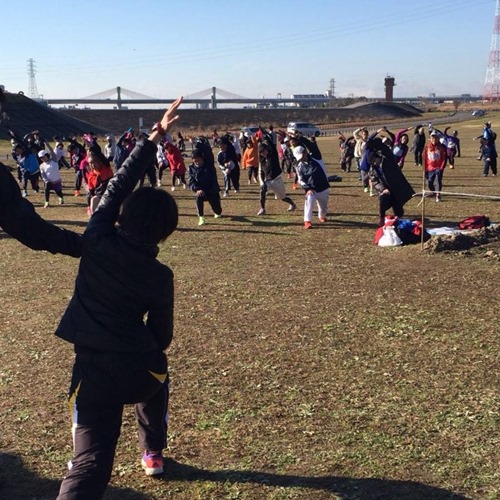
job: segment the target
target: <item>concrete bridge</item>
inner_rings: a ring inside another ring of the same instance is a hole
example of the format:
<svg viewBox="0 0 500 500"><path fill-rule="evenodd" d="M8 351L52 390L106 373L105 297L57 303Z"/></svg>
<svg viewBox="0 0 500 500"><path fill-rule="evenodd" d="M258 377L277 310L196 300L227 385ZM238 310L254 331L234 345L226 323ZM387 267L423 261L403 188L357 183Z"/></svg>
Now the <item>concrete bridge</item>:
<svg viewBox="0 0 500 500"><path fill-rule="evenodd" d="M331 98L321 95L305 95L283 98L279 95L274 98L248 98L216 87L212 87L184 97L184 104L193 104L199 109L217 109L218 104L228 104L251 105L258 107L275 107L293 104L297 106L310 107L325 106L330 102ZM112 105L117 109L123 109L128 105L165 105L173 102L176 98L155 98L120 87L116 87L87 97L75 99L45 99L49 105L88 105L93 104Z"/></svg>
<svg viewBox="0 0 500 500"><path fill-rule="evenodd" d="M217 109L219 104L240 105L261 108L275 108L284 106L309 108L320 107L335 107L336 98L327 95L315 94L299 94L288 97L283 97L279 94L275 97L248 98L216 87L212 87L190 95L185 95L184 104L193 104L198 109ZM164 106L173 102L176 98L155 98L120 87L116 87L87 97L76 99L46 99L47 104L52 106L57 105L71 106L82 105L99 105L112 106L119 110L124 109L130 105L159 105ZM399 98L395 101L415 104L424 101L457 101L461 102L480 101L482 97L464 94L456 96L411 97ZM376 102L384 101L384 98L366 98L366 102Z"/></svg>

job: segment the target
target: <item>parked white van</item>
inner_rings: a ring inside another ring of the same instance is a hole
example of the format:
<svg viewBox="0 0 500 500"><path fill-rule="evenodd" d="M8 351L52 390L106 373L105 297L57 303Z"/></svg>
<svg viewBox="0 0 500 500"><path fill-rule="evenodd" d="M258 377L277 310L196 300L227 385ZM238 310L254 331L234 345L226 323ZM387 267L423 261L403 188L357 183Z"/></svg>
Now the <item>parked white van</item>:
<svg viewBox="0 0 500 500"><path fill-rule="evenodd" d="M310 123L302 122L289 122L287 128L287 132L298 132L306 136L313 136L317 137L321 135L321 130L316 126Z"/></svg>

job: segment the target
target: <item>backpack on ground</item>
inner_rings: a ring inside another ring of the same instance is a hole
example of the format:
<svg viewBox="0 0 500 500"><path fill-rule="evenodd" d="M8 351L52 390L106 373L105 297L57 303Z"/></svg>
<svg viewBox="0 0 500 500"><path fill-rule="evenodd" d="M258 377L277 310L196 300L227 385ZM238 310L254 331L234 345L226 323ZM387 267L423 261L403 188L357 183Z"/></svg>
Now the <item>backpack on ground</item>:
<svg viewBox="0 0 500 500"><path fill-rule="evenodd" d="M485 215L473 215L475 216L470 216L463 220L458 223L458 228L463 230L480 229L489 226L490 222L489 218Z"/></svg>

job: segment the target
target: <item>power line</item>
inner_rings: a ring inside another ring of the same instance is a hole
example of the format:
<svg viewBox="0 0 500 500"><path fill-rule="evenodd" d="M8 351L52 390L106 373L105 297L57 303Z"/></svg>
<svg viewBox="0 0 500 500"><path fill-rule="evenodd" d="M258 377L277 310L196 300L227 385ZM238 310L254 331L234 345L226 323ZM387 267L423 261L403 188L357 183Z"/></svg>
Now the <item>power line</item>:
<svg viewBox="0 0 500 500"><path fill-rule="evenodd" d="M451 0L441 2L424 10L419 6L404 12L399 11L393 13L381 10L381 15L377 18L366 16L364 20L356 22L356 28L353 32L353 27L344 23L324 29L315 29L308 32L290 34L267 38L260 38L237 43L191 49L172 53L147 56L142 55L139 61L131 59L128 53L121 61L116 57L111 65L109 61L100 62L96 61L86 64L81 64L74 70L80 72L84 67L86 72L114 71L152 67L156 67L160 64L166 64L170 66L214 59L219 59L222 53L227 58L244 50L248 50L249 45L254 49L267 48L272 47L273 49L286 48L292 49L297 46L302 46L308 42L322 42L333 39L346 36L374 31L381 31L396 25L411 24L442 14L447 15L451 12L460 10L469 6L474 6L479 10L481 4L490 3L490 0L475 1L465 0L460 1ZM47 73L59 73L62 68L58 65L49 65L43 71Z"/></svg>

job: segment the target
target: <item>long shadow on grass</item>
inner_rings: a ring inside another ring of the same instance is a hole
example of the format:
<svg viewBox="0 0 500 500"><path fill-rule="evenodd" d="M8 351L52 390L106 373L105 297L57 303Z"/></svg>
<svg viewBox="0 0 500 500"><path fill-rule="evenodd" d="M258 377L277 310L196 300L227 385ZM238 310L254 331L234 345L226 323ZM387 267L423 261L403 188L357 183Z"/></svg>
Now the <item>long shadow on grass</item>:
<svg viewBox="0 0 500 500"><path fill-rule="evenodd" d="M54 500L58 494L60 485L60 481L41 477L25 468L21 459L14 455L0 452L0 499L31 500L31 499L44 500ZM149 496L128 488L121 488L108 486L105 496L106 499L127 500L148 500Z"/></svg>
<svg viewBox="0 0 500 500"><path fill-rule="evenodd" d="M395 499L404 500L469 500L469 498L447 490L415 482L370 478L356 478L333 476L321 476L315 477L277 474L262 472L231 470L212 471L190 466L168 459L166 463L166 473L159 479L166 481L208 481L234 484L239 483L249 483L272 487L301 488L315 490L322 490L336 495L345 500L391 500Z"/></svg>
<svg viewBox="0 0 500 500"><path fill-rule="evenodd" d="M220 223L209 224L201 228L197 226L195 227L179 227L176 231L185 232L198 232L207 231L212 232L241 233L256 234L260 233L268 235L287 236L295 236L301 233L303 228L303 222L290 222L268 221L256 221L241 228L236 228L233 226L225 226ZM375 230L377 227L377 223L369 223L357 221L350 221L336 220L332 218L326 223L313 223L313 230L320 229L371 229ZM291 229L297 229L298 232L289 233L285 232L261 231L260 228L287 227Z"/></svg>

